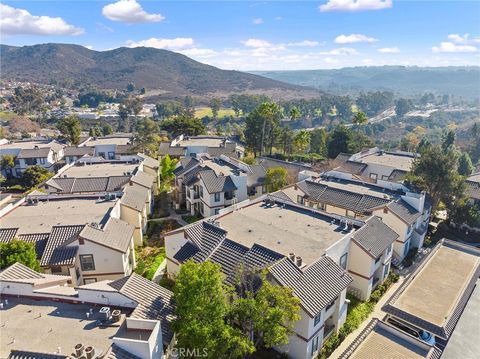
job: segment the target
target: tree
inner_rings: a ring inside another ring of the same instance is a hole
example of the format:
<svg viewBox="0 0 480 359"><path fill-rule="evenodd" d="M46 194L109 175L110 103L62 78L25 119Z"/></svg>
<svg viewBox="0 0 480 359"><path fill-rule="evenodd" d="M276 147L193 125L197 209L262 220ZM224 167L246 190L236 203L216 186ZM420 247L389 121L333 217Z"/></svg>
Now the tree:
<svg viewBox="0 0 480 359"><path fill-rule="evenodd" d="M92 137L98 137L102 136L102 131L99 127L95 126L96 127L91 127L89 131L89 136Z"/></svg>
<svg viewBox="0 0 480 359"><path fill-rule="evenodd" d="M138 116L138 115L141 111L143 107L143 100L139 97L134 96L126 98L123 102L122 102L126 109L130 115Z"/></svg>
<svg viewBox="0 0 480 359"><path fill-rule="evenodd" d="M172 137L176 137L179 135L183 134L187 136L195 136L199 135L204 134L206 130L204 125L200 119L185 115L186 114L181 114L181 115L171 118L165 120L160 123L160 127L161 129L170 133Z"/></svg>
<svg viewBox="0 0 480 359"><path fill-rule="evenodd" d="M31 120L25 117L20 116L16 116L9 120L9 131L13 133L16 132L24 133L35 132L37 133L40 132L40 127L38 123Z"/></svg>
<svg viewBox="0 0 480 359"><path fill-rule="evenodd" d="M310 151L313 153L316 153L322 156L326 157L327 153L327 133L325 129L323 128L318 128L311 131Z"/></svg>
<svg viewBox="0 0 480 359"><path fill-rule="evenodd" d="M107 123L108 124L103 125L102 130L103 135L105 136L113 134L113 129L111 125Z"/></svg>
<svg viewBox="0 0 480 359"><path fill-rule="evenodd" d="M276 104L272 102L265 102L260 105L247 116L246 123L245 137L246 139L247 145L255 154L260 151L260 156L264 154L266 148L268 148L271 155L275 140L279 132L279 122L282 115L281 108Z"/></svg>
<svg viewBox="0 0 480 359"><path fill-rule="evenodd" d="M294 121L300 118L301 117L301 113L297 106L295 106L291 108L289 114L291 120Z"/></svg>
<svg viewBox="0 0 480 359"><path fill-rule="evenodd" d="M289 336L293 331L294 323L300 319L298 312L300 308L300 300L293 296L293 292L290 288L272 284L266 279L266 272L259 274L249 272L242 277L248 279L246 284L244 279L240 284L241 292L233 301L230 313L230 321L235 324L239 325L245 336L255 343L255 348L260 346L270 348L275 346L288 344ZM261 286L259 290L255 292L253 283L261 281Z"/></svg>
<svg viewBox="0 0 480 359"><path fill-rule="evenodd" d="M458 171L459 174L463 176L468 176L473 172L474 168L470 157L468 153L466 152L462 152L459 158Z"/></svg>
<svg viewBox="0 0 480 359"><path fill-rule="evenodd" d="M301 129L295 136L294 141L296 152L304 154L308 152L310 145L311 136L310 138L310 132L304 129Z"/></svg>
<svg viewBox="0 0 480 359"><path fill-rule="evenodd" d="M177 158L172 160L168 154L164 156L163 156L160 162L161 168L161 179L165 182L169 182L173 179L174 175L173 172L175 169L178 162Z"/></svg>
<svg viewBox="0 0 480 359"><path fill-rule="evenodd" d="M267 170L265 180L265 184L270 192L274 192L284 187L288 184L288 173L286 169L282 167L273 167L268 169Z"/></svg>
<svg viewBox="0 0 480 359"><path fill-rule="evenodd" d="M135 85L132 83L128 83L130 84L127 84L126 88L127 92L131 92L130 93L135 91Z"/></svg>
<svg viewBox="0 0 480 359"><path fill-rule="evenodd" d="M12 104L16 113L20 115L35 113L40 112L44 104L44 96L42 91L36 86L31 86L27 87L19 87L15 88L14 93L11 99Z"/></svg>
<svg viewBox="0 0 480 359"><path fill-rule="evenodd" d="M289 156L293 153L294 147L294 140L295 136L293 130L288 127L283 127L280 133L280 143L282 147L283 153Z"/></svg>
<svg viewBox="0 0 480 359"><path fill-rule="evenodd" d="M429 140L425 137L422 137L417 147L417 152L421 154L422 153L429 147L431 146L431 144Z"/></svg>
<svg viewBox="0 0 480 359"><path fill-rule="evenodd" d="M398 99L395 103L395 111L397 116L401 118L402 117L410 111L412 110L413 106L411 100L402 98Z"/></svg>
<svg viewBox="0 0 480 359"><path fill-rule="evenodd" d="M2 157L1 155L0 164L2 169L12 169L14 166L15 168L15 157L12 155L3 155Z"/></svg>
<svg viewBox="0 0 480 359"><path fill-rule="evenodd" d="M40 264L37 258L35 248L35 244L26 242L21 240L14 239L7 243L0 243L0 269L4 269L18 262L36 271L40 271Z"/></svg>
<svg viewBox="0 0 480 359"><path fill-rule="evenodd" d="M442 148L444 152L446 152L452 148L454 146L455 142L455 132L452 130L447 130L442 136Z"/></svg>
<svg viewBox="0 0 480 359"><path fill-rule="evenodd" d="M432 197L432 205L433 211L436 211L440 202L445 204L449 208L454 205L455 200L462 197L464 188L463 178L457 173L458 163L458 154L452 150L444 151L443 148L437 145L433 145L425 149L420 157L414 160L411 171L406 176L407 182L421 190L425 190Z"/></svg>
<svg viewBox="0 0 480 359"><path fill-rule="evenodd" d="M139 90L139 94L141 95L145 95L146 91L145 87L143 87Z"/></svg>
<svg viewBox="0 0 480 359"><path fill-rule="evenodd" d="M158 150L159 144L161 139L159 133L159 128L158 124L154 121L147 118L139 120L136 126L136 132L134 137L134 141L136 145L140 152L144 152L148 154L153 154L155 158Z"/></svg>
<svg viewBox="0 0 480 359"><path fill-rule="evenodd" d="M176 334L177 347L200 352L199 356L204 354L208 358L233 358L252 353L255 348L249 340L243 336L240 330L227 324L225 320L228 313L227 292L223 284L223 277L219 265L208 261L196 264L192 259L181 265L174 287L174 298L176 305L176 318L172 324L173 329ZM195 355L188 355L194 358Z"/></svg>
<svg viewBox="0 0 480 359"><path fill-rule="evenodd" d="M61 120L57 123L57 127L60 132L65 139L70 143L74 145L78 144L80 140L81 128L81 124L76 115L72 115Z"/></svg>
<svg viewBox="0 0 480 359"><path fill-rule="evenodd" d="M368 123L368 120L364 112L358 111L354 116L351 122L357 126L357 128L358 130L360 126Z"/></svg>
<svg viewBox="0 0 480 359"><path fill-rule="evenodd" d="M210 106L212 111L213 118L216 120L218 117L218 113L220 109L222 104L221 100L217 98L213 98L210 102Z"/></svg>
<svg viewBox="0 0 480 359"><path fill-rule="evenodd" d="M331 132L329 137L327 146L328 158L335 158L340 153L349 153L349 146L353 138L353 134L351 130L346 127L342 125L339 125Z"/></svg>
<svg viewBox="0 0 480 359"><path fill-rule="evenodd" d="M51 177L53 174L46 169L38 165L34 165L29 167L23 172L21 180L22 185L26 188L30 189L37 186L44 181Z"/></svg>
<svg viewBox="0 0 480 359"><path fill-rule="evenodd" d="M161 119L168 118L175 115L180 115L182 111L182 107L181 106L178 102L168 101L169 102L160 103L156 104L157 113L158 115Z"/></svg>
<svg viewBox="0 0 480 359"><path fill-rule="evenodd" d="M130 125L128 120L129 116L129 112L125 105L124 104L120 104L118 108L118 114L120 121L118 128L122 130L125 132L129 132L130 130Z"/></svg>

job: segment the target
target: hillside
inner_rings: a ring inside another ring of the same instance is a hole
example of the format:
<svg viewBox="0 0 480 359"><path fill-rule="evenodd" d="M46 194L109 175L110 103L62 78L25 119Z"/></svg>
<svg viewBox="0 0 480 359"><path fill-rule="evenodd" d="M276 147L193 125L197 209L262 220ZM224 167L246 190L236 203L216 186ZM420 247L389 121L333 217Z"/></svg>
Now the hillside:
<svg viewBox="0 0 480 359"><path fill-rule="evenodd" d="M469 98L479 97L480 91L479 87L480 79L480 67L419 67L385 66L375 67L357 67L327 70L274 71L252 72L252 73L297 85L309 86L333 93L349 93L353 94L363 91L390 90L402 96L410 96L428 92L432 92L436 94L447 94Z"/></svg>
<svg viewBox="0 0 480 359"><path fill-rule="evenodd" d="M138 88L144 87L150 90L154 89L165 98L189 95L204 97L243 92L270 94L274 97L282 96L291 97L314 97L318 91L284 83L256 75L235 71L228 71L200 63L180 54L165 50L150 48L119 48L107 51L94 51L78 45L64 44L43 44L19 47L0 45L2 79L46 83L56 82L68 86L86 84L105 89L124 89L131 82Z"/></svg>

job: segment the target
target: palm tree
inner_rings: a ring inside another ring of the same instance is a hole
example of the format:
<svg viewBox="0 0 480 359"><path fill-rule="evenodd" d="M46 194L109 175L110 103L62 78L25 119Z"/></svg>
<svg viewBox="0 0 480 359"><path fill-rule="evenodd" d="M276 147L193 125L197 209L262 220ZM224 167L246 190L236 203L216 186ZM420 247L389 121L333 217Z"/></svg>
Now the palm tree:
<svg viewBox="0 0 480 359"><path fill-rule="evenodd" d="M307 153L309 148L310 144L311 137L310 132L304 129L301 129L295 136L294 140L296 151L303 154L303 153Z"/></svg>
<svg viewBox="0 0 480 359"><path fill-rule="evenodd" d="M356 125L357 127L357 131L359 130L360 126L365 124L368 123L368 118L367 118L365 113L360 111L353 116L352 123Z"/></svg>
<svg viewBox="0 0 480 359"><path fill-rule="evenodd" d="M291 108L289 115L291 120L294 121L301 117L301 113L299 109L295 106Z"/></svg>

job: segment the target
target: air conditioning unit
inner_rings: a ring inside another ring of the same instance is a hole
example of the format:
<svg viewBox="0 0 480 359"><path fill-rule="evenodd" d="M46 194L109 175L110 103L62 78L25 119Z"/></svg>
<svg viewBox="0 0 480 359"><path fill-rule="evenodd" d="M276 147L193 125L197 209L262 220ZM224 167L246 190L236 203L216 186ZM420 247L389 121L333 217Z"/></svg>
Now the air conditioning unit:
<svg viewBox="0 0 480 359"><path fill-rule="evenodd" d="M102 320L109 320L110 318L110 307L102 307L99 312L100 316Z"/></svg>

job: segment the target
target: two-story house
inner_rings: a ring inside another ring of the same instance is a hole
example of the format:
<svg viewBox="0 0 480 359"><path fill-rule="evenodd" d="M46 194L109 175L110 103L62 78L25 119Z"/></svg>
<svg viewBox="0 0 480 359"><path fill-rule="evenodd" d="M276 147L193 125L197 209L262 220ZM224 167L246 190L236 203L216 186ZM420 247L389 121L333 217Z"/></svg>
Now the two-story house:
<svg viewBox="0 0 480 359"><path fill-rule="evenodd" d="M174 172L175 176L175 201L177 208L185 207L191 213L207 217L216 214L222 209L229 206L260 195L266 192L264 184L266 172L261 165L248 165L240 161L224 155L213 158L204 154L182 160Z"/></svg>
<svg viewBox="0 0 480 359"><path fill-rule="evenodd" d="M234 284L241 268L253 271L267 269L272 282L292 288L293 292L301 301L300 319L296 324L288 345L277 349L293 358L311 358L318 354L325 340L340 328L346 317L347 304L345 298L347 290L363 299L367 299L372 291L389 275L393 241L399 236L377 217L360 220L332 214L278 197L264 196L223 210L217 215L165 234L165 242L168 274L173 278L184 261L191 259L197 262L208 260L220 264L227 284Z"/></svg>

